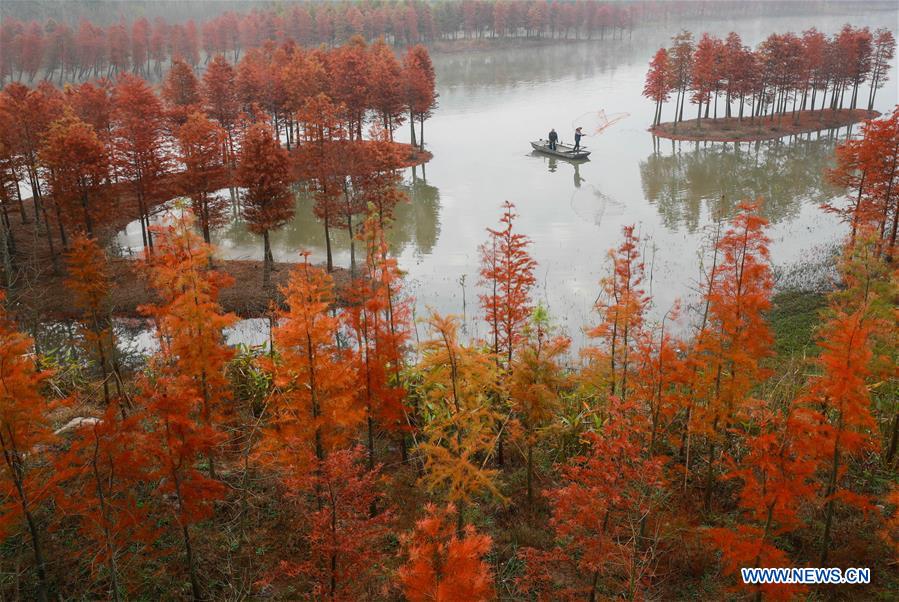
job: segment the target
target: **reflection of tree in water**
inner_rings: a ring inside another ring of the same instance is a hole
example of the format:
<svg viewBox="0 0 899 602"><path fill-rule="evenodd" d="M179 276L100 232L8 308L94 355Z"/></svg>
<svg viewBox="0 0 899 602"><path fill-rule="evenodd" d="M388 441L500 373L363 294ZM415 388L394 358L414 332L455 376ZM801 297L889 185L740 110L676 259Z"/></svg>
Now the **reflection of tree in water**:
<svg viewBox="0 0 899 602"><path fill-rule="evenodd" d="M438 238L440 229L439 217L440 203L439 189L427 183L425 176L425 166L421 165L421 174L416 167L411 168L412 178L401 187L408 197L408 202L400 204L395 210L395 219L390 236L390 245L392 253L399 253L410 242L414 242L416 252L423 255L431 252Z"/></svg>
<svg viewBox="0 0 899 602"><path fill-rule="evenodd" d="M666 226L672 229L684 224L691 232L702 222L704 208L713 215L730 216L739 201L746 198L764 197L764 213L773 223L794 217L798 214L802 201L810 199L817 203L835 194L825 181L824 170L832 164L833 151L838 137L830 133L822 132L776 140L747 143L721 143L673 142L671 154L659 149L639 164L644 195L650 202L656 204ZM656 147L667 148L664 141Z"/></svg>
<svg viewBox="0 0 899 602"><path fill-rule="evenodd" d="M397 206L394 215L394 222L388 233L388 242L393 253L399 253L411 243L419 254L431 253L439 234L439 189L428 184L419 167L409 181L403 183L400 188L408 196L408 201ZM288 224L272 233L272 246L279 257L294 261L301 249L308 249L315 255L324 253L325 241L323 223L315 217L312 210L314 199L311 193L301 191L296 194L295 216ZM214 243L224 248L238 248L247 250L254 257L262 252L260 238L249 232L241 218L237 217L214 233ZM332 247L337 253L349 250L349 239L346 231L342 229L332 229Z"/></svg>

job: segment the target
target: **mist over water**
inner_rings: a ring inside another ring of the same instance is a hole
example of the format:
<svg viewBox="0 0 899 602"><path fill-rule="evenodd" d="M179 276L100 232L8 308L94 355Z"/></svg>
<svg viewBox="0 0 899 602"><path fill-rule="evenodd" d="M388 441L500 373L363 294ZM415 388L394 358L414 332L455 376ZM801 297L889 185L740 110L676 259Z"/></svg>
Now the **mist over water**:
<svg viewBox="0 0 899 602"><path fill-rule="evenodd" d="M771 256L776 267L787 267L827 252L843 234L843 226L817 206L839 193L828 186L822 172L832 164L834 146L859 126L756 143L702 143L655 140L647 130L655 106L640 95L650 55L684 26L698 37L704 30L723 36L733 29L752 47L771 32L801 31L814 26L829 35L845 24L897 29L897 11L866 11L860 3L843 15L755 18L738 21L659 25L636 30L632 38L434 54L440 106L425 124L425 142L434 157L427 165L405 171L403 186L411 201L397 209L390 244L407 276L407 290L417 298L416 315L423 318L429 309L463 315L463 295L468 336L485 334L477 319L478 245L486 240L486 228L497 226L502 201L515 202L519 216L515 228L532 239L531 253L538 262L536 299L548 307L555 322L568 331L576 347L584 345L583 326L590 324L600 278L607 270L606 252L619 243L622 226L635 223L642 239L654 306L650 315L659 319L679 297L688 303L700 274L699 254L711 223L731 215L741 199L764 197L764 212L771 221ZM630 115L598 136L588 136L583 142L592 152L589 162L575 164L532 152L528 141L543 138L553 126L564 142L572 140L574 127L591 121L598 110ZM296 220L271 236L276 261L296 261L300 249L310 249L315 260L324 260L324 230L312 214L310 196L299 194ZM235 259L262 259L262 242L237 221L213 234L221 255ZM898 102L895 60L887 85L877 93L876 110L887 112ZM332 241L336 266L349 267L349 240L346 232L334 230ZM141 247L136 223L117 240L124 249ZM409 141L408 124L398 129L397 140ZM673 103L664 109L663 120L671 119Z"/></svg>

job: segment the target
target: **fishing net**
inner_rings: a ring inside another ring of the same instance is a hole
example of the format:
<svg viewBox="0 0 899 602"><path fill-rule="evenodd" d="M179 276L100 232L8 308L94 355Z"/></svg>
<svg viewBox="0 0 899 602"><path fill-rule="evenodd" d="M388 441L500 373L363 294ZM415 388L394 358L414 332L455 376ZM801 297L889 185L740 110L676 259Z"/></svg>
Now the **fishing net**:
<svg viewBox="0 0 899 602"><path fill-rule="evenodd" d="M586 134L593 135L598 135L613 125L629 116L629 113L624 112L607 114L604 110L600 109L599 111L590 111L580 116L573 121L571 125L572 128L581 127Z"/></svg>

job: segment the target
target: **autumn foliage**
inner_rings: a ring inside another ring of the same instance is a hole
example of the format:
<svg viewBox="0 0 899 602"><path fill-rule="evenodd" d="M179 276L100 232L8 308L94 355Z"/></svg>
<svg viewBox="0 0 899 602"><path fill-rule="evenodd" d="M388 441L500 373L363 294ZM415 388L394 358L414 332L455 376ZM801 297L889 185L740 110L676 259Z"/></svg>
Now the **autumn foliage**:
<svg viewBox="0 0 899 602"><path fill-rule="evenodd" d="M484 601L492 599L494 595L492 572L484 558L491 548L491 540L488 536L480 534L469 524L461 533L455 528L453 519L456 509L451 505L442 510L432 504L425 508L426 517L417 522L414 530L403 538L404 554L408 559L398 572L398 577L403 593L410 602L463 600Z"/></svg>
<svg viewBox="0 0 899 602"><path fill-rule="evenodd" d="M635 20L669 14L665 5L474 1L458 3L308 3L222 15L199 23L158 20L0 25L0 74L9 79L100 79L59 90L46 80L31 89L15 80L0 91L0 200L4 227L31 225L40 258L6 254L9 295L0 294L0 593L11 599L105 599L560 600L830 597L844 595L826 586L744 585L739 569L752 567L871 566L876 582L845 596L882 597L890 590L897 528L897 285L895 259L899 112L869 123L838 148L829 180L847 193L824 207L844 222L847 236L827 292L812 294L822 307L807 319L807 344L798 352L782 351L776 313L782 300L771 255L772 237L763 200L741 202L706 228L694 296L661 308L652 286L652 233L645 224L625 223L608 253L584 257L600 275L588 302L592 324L582 333L564 331L564 319L535 298L540 242L526 236L515 205L505 201L478 249L480 316L420 315L390 241L393 218L406 210L399 169L421 153L391 140L408 119L420 151L425 120L436 107L434 69L423 43L439 37L623 35ZM724 39L683 33L654 56L646 93L658 106L673 97L679 118L689 98L703 119L748 108L748 119L862 102L888 81L891 35L846 27L831 39L815 31L771 36L752 51L734 33ZM261 338L235 345L247 323L225 310L238 288L258 286L226 275L235 268L209 244L234 219L262 238L263 306L239 308ZM275 267L269 236L292 221L299 191L325 229L327 254L318 266L308 250ZM127 353L117 283L127 273L145 295L140 353ZM30 280L47 272L67 292L70 314L36 325ZM110 237L130 219L138 219L145 251L139 258L118 257ZM348 265L336 266L329 247L336 228L351 240ZM15 193L20 180L32 187L32 202Z"/></svg>

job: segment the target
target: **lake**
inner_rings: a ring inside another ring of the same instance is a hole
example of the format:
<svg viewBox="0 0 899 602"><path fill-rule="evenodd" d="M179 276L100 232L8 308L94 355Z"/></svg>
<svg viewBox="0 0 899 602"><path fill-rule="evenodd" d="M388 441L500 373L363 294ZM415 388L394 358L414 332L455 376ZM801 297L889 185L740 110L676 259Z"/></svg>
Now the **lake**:
<svg viewBox="0 0 899 602"><path fill-rule="evenodd" d="M465 301L466 330L471 337L486 334L477 318L478 245L486 240L486 228L497 225L503 200L515 202L519 216L515 228L532 239L531 255L538 261L536 299L547 306L556 323L567 331L576 347L584 344L583 326L591 324L599 280L607 269L607 250L619 244L622 225L635 224L642 239L654 302L651 315L660 318L677 298L689 301L700 275L700 250L716 217L728 217L742 198L765 197L764 212L771 221L771 259L781 272L799 263L818 261L832 251L845 229L817 206L837 194L824 181L823 171L832 164L833 146L850 131L823 132L758 143L695 143L654 139L648 131L655 105L640 95L649 58L682 26L674 24L637 30L631 39L562 43L554 45L434 54L440 106L425 124L425 141L434 158L427 164L404 172L410 203L399 208L390 240L407 278L407 289L417 298L416 313L421 318L429 309L462 315ZM897 29L897 11L864 12L861 4L856 14L748 19L733 23L717 21L683 25L697 36L704 30L723 36L733 28L752 47L771 32L801 31L813 26L830 35L845 23ZM587 137L584 142L592 153L589 161L578 165L532 153L528 141L543 138L553 126L564 141L571 140L575 125L583 125L590 135L599 111L629 115L600 135ZM310 199L300 196L295 221L271 237L276 261L295 261L303 248L324 260L323 226L312 216ZM261 259L262 243L237 221L213 234L221 256L237 259ZM886 113L898 102L895 63L886 86L879 91L875 108ZM334 238L336 265L349 266L348 239L340 232ZM120 247L140 249L140 232L136 222L118 237ZM409 141L408 125L398 129L398 141ZM663 120L671 118L674 103L664 109Z"/></svg>

